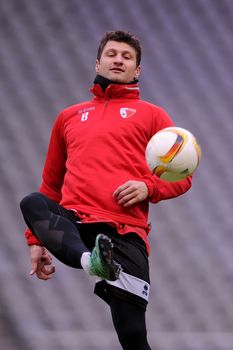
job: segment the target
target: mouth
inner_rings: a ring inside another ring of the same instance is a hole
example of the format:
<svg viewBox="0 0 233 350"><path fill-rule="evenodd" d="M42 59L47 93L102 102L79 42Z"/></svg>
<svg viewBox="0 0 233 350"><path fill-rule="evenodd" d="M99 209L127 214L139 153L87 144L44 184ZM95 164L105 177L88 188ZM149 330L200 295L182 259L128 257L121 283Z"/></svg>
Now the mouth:
<svg viewBox="0 0 233 350"><path fill-rule="evenodd" d="M124 70L120 68L116 67L113 68L109 70L115 73L119 73L124 72Z"/></svg>

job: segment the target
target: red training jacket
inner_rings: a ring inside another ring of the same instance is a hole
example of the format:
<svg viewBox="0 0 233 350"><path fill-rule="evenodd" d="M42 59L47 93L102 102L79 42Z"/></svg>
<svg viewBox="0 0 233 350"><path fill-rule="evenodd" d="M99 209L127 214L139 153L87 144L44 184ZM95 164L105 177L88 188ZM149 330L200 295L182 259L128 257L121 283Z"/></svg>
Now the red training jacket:
<svg viewBox="0 0 233 350"><path fill-rule="evenodd" d="M148 246L147 237L148 231L148 208L149 204L147 200L127 208L118 205L113 196L113 192L121 185L130 180L139 180L145 182L149 190L149 201L154 203L181 195L191 187L191 177L181 181L170 183L151 175L145 160L145 149L148 142L153 135L161 129L173 125L171 119L163 109L139 98L139 88L137 84L122 85L114 84L109 85L104 93L100 85L96 84L91 90L95 96L93 100L71 106L60 113L54 125L52 132L43 173L43 180L40 188L41 192L68 209L74 209L84 222L105 221L116 225L119 233L132 232L132 227L144 240ZM29 245L40 243L28 229L26 235Z"/></svg>

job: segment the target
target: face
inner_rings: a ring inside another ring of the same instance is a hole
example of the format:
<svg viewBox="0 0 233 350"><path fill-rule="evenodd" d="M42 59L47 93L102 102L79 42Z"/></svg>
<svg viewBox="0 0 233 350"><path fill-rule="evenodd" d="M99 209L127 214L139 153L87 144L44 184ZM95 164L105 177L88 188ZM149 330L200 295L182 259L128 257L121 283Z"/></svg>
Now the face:
<svg viewBox="0 0 233 350"><path fill-rule="evenodd" d="M136 50L132 47L126 43L122 42L112 41L108 41L105 46L101 55L100 60L96 60L96 73L106 78L115 82L124 83L128 83L134 80L135 78L138 79L140 72L140 66L136 66Z"/></svg>

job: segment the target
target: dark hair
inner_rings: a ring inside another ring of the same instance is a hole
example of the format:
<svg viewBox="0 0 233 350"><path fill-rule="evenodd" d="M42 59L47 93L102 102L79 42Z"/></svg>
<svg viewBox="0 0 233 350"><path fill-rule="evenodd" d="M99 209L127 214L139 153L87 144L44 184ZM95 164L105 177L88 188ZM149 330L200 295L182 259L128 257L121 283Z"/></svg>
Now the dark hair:
<svg viewBox="0 0 233 350"><path fill-rule="evenodd" d="M137 67L140 63L141 59L141 46L139 40L132 34L128 32L120 30L116 30L118 31L114 31L106 32L100 42L97 53L97 58L99 61L103 51L103 50L108 41L112 41L123 42L129 45L135 49L136 51L136 61Z"/></svg>

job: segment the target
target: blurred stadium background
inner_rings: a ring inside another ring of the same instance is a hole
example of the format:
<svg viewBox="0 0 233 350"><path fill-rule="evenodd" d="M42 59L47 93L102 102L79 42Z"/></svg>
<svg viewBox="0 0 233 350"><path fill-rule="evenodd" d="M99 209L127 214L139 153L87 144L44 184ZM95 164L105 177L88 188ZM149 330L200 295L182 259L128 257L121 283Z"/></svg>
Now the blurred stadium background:
<svg viewBox="0 0 233 350"><path fill-rule="evenodd" d="M191 130L199 139L203 153L201 165L195 176L192 190L181 198L164 202L152 207L150 213L153 229L150 236L152 251L150 260L152 287L147 319L150 343L154 350L233 350L233 214L232 150L233 146L233 0L227 0L85 0L0 0L0 122L0 159L1 163L0 186L0 214L1 235L0 256L0 350L75 350L120 349L110 318L108 307L92 293L94 282L81 271L69 268L56 261L57 272L52 281L44 282L28 276L30 266L28 252L23 235L25 227L17 204L24 195L37 189L40 183L42 167L52 125L59 111L67 106L90 98L89 88L95 75L94 68L97 45L106 30L124 29L135 33L141 40L144 51L142 65L141 94L144 99L160 105L171 115L177 125Z"/></svg>

